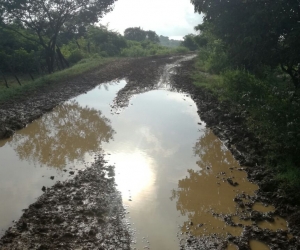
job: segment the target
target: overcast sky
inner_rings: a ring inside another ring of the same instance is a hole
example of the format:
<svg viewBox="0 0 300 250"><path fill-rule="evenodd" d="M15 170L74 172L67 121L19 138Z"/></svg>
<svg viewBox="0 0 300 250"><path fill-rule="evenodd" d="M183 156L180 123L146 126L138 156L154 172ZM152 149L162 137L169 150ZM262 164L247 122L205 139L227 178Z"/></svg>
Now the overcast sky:
<svg viewBox="0 0 300 250"><path fill-rule="evenodd" d="M109 29L115 30L123 34L124 30L129 27L140 27L146 30L153 30L159 35L167 36L174 39L181 38L187 34L191 33L195 33L194 28L197 25L202 22L202 16L194 12L193 6L190 2L190 0L118 0L115 4L114 10L103 18L100 23L105 24L109 23Z"/></svg>

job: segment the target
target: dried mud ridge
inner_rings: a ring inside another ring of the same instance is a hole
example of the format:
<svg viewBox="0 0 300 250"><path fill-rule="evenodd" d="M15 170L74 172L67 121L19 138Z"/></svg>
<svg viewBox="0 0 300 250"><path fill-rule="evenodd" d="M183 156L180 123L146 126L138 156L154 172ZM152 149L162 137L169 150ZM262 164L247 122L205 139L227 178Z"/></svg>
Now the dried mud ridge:
<svg viewBox="0 0 300 250"><path fill-rule="evenodd" d="M109 180L104 175L103 161L100 157L92 167L78 174L73 180L57 184L51 188L35 203L30 206L15 225L7 230L0 242L0 249L102 249L128 249L130 237L122 221L122 213L121 200L114 188L113 179ZM247 172L249 179L260 185L260 189L254 197L247 197L249 202L245 203L243 197L235 197L237 207L244 209L247 219L257 223L262 220L271 219L274 214L287 218L290 231L280 231L275 232L254 226L246 226L233 224L231 215L216 215L230 225L242 227L244 232L238 237L229 236L225 239L214 235L199 238L189 236L181 246L181 249L225 249L230 241L241 249L249 250L249 240L254 239L263 241L273 249L300 249L300 214L298 206L293 205L293 197L284 195L281 190L276 189L277 184L273 177L274 173L264 167L264 147L252 134L247 131L244 120L247 114L236 111L229 103L219 103L209 91L197 88L193 85L190 76L193 66L193 60L181 61L181 66L176 68L176 73L169 80L170 87L175 90L189 94L197 105L199 115L220 139L224 142ZM181 56L171 57L161 56L147 58L118 60L79 77L45 88L41 88L32 93L28 93L16 100L0 104L0 138L10 137L15 130L23 128L27 124L52 109L61 102L91 89L100 83L123 78L127 79L128 84L118 93L118 97L115 101L116 108L128 105L128 101L133 95L159 88L159 80L166 64L171 64L179 60ZM276 212L269 214L252 211L252 204L257 201L267 204L273 204L276 208ZM113 208L108 206L107 201L115 201ZM288 232L294 235L290 240L287 236ZM111 217L109 211L116 217ZM101 193L96 192L100 187Z"/></svg>

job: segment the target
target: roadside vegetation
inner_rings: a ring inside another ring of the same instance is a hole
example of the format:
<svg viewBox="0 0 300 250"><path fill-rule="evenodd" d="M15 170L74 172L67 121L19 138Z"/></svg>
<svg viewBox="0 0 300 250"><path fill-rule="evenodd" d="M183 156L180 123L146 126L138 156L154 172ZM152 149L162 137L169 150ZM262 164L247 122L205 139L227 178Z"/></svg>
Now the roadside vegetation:
<svg viewBox="0 0 300 250"><path fill-rule="evenodd" d="M20 2L0 0L0 101L6 100L21 93L25 90L31 90L40 85L52 83L74 76L93 69L116 58L125 57L139 57L157 55L165 55L190 51L185 47L174 46L175 41L165 37L164 41L170 41L170 46L165 42L163 47L158 36L153 30L145 31L138 27L132 27L125 30L124 36L101 25L94 25L100 18L111 10L115 0L106 0L95 2L90 0L72 1L52 0L48 1L34 0L27 0Z"/></svg>
<svg viewBox="0 0 300 250"><path fill-rule="evenodd" d="M300 184L300 60L299 41L300 37L299 8L299 3L293 0L281 1L242 1L238 3L230 1L216 1L192 0L196 11L204 14L204 22L196 27L201 35L185 37L185 42L192 50L197 49L199 54L195 66L195 71L193 75L195 85L209 90L221 101L230 102L237 112L247 112L247 124L249 128L260 140L265 146L261 150L267 157L266 165L275 170L277 174L276 179L280 187L287 192L299 193ZM294 202L300 203L300 195L297 194L298 200Z"/></svg>

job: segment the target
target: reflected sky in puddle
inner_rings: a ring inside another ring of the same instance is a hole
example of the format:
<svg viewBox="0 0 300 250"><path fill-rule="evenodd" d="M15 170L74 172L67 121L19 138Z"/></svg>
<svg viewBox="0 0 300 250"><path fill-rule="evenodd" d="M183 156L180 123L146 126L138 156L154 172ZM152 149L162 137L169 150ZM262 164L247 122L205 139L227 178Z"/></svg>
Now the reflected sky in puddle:
<svg viewBox="0 0 300 250"><path fill-rule="evenodd" d="M6 201L0 208L0 228L7 228L13 219L17 219L21 214L21 209L26 207L40 195L42 186L51 186L58 180L69 179L69 170L85 168L87 162L92 162L96 153L105 152L105 159L115 166L115 177L118 189L122 192L123 201L129 212L128 219L135 231L136 244L132 246L142 250L147 246L153 249L178 249L180 234L189 231L196 235L210 232L239 234L241 229L227 227L223 220L212 216L212 212L219 213L235 212L234 196L244 191L252 195L257 186L246 181L246 173L238 170L239 166L230 153L211 131L205 128L205 124L199 125L200 121L195 103L186 95L162 90L155 90L130 98L128 107L118 111L113 105L116 94L127 83L123 81L103 84L91 91L65 103L15 134L12 139L0 141L0 156L1 160L0 177L0 199ZM233 188L225 179L231 178L240 184ZM49 176L55 176L54 182Z"/></svg>

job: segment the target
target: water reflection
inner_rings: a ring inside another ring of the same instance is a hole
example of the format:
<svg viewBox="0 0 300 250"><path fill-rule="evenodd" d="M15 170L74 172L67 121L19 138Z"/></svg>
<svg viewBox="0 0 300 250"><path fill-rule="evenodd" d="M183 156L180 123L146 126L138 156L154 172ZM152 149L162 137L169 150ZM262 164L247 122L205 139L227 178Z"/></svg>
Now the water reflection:
<svg viewBox="0 0 300 250"><path fill-rule="evenodd" d="M36 197L42 194L42 186L50 187L57 180L64 180L68 178L68 171L59 171L63 168L84 168L83 160L88 160L93 156L93 152L100 151L103 143L112 139L115 132L111 126L110 120L104 117L100 111L90 107L80 106L77 101L73 100L59 106L39 119L30 124L25 128L19 131L12 137L6 140L0 140L1 149L0 154L1 163L0 170L0 199L2 203L0 207L0 229L5 229L11 225L13 219L17 219L22 213L21 209L27 208L29 204L35 201ZM47 166L36 169L35 165ZM0 236L4 232L0 231ZM52 180L49 176L53 176Z"/></svg>
<svg viewBox="0 0 300 250"><path fill-rule="evenodd" d="M239 235L243 229L226 225L224 221L215 215L228 213L233 214L236 212L236 205L233 200L236 194L242 190L251 195L253 195L258 186L251 183L246 180L246 173L238 170L239 165L228 150L224 146L215 136L210 130L206 130L194 146L194 154L200 158L197 162L199 167L198 171L192 170L188 170L188 177L178 181L178 189L172 191L172 198L177 200L176 206L182 215L187 215L189 219L183 226L183 232L188 230L196 235L212 233L216 233L223 234L227 232L235 235ZM240 185L234 187L227 182L227 178L231 178Z"/></svg>
<svg viewBox="0 0 300 250"><path fill-rule="evenodd" d="M161 78L157 81L152 81L149 79L143 79L139 84L137 88L136 83L136 77L134 76L133 78L129 77L127 79L127 83L125 87L120 90L117 94L117 96L114 100L118 107L127 107L129 104L131 98L135 95L145 93L154 90L168 90L176 92L178 91L171 84L171 76L176 73L175 67L179 66L180 62L187 61L193 59L197 55L191 55L180 59L173 63L165 65L161 73ZM155 63L155 60L152 62Z"/></svg>
<svg viewBox="0 0 300 250"><path fill-rule="evenodd" d="M58 107L52 112L44 116L40 119L24 129L18 132L10 143L13 147L21 160L31 161L38 164L59 168L63 168L67 163L76 160L83 160L85 153L90 152L96 152L101 150L101 143L109 141L113 136L114 132L108 119L103 116L100 111L92 108L80 106L74 99Z"/></svg>

